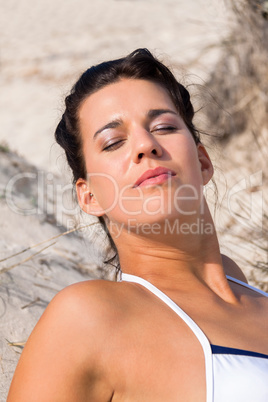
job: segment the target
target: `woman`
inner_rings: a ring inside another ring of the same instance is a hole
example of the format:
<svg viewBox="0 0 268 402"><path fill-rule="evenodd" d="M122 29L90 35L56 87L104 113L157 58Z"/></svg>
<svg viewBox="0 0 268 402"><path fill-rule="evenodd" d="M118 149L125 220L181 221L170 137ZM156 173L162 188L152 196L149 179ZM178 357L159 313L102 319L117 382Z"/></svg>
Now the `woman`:
<svg viewBox="0 0 268 402"><path fill-rule="evenodd" d="M7 402L32 401L198 401L246 401L263 402L268 400L268 355L267 326L268 300L264 293L247 285L243 274L234 262L220 254L217 237L211 216L203 195L203 188L213 176L212 164L192 122L194 112L187 90L177 82L171 72L145 49L139 49L125 58L100 64L86 71L80 78L66 99L66 109L56 131L56 139L65 149L68 161L73 171L79 204L86 213L99 217L108 230L119 259L122 274L117 282L97 280L72 285L59 293L51 302L30 337L20 359Z"/></svg>

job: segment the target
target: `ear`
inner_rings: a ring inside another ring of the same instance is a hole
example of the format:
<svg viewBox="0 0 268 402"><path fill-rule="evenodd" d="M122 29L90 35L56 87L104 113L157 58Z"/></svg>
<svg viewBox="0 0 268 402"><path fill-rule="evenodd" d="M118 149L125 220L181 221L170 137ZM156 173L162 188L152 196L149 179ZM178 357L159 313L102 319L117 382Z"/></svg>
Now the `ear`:
<svg viewBox="0 0 268 402"><path fill-rule="evenodd" d="M213 175L214 170L213 167L212 163L208 154L204 146L200 143L197 146L198 157L200 164L201 168L201 172L203 179L203 185L205 185L209 182Z"/></svg>
<svg viewBox="0 0 268 402"><path fill-rule="evenodd" d="M88 183L86 179L79 178L76 183L76 189L78 201L79 204L81 209L88 214L96 216L101 216L105 215L104 211L103 210L99 204L96 198L92 193Z"/></svg>

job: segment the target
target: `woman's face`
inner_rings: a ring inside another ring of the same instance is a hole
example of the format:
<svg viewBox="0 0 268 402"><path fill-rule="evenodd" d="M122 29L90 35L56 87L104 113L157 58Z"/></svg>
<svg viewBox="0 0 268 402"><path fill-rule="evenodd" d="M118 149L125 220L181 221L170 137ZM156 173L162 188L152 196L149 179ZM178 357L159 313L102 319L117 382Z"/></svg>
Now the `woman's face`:
<svg viewBox="0 0 268 402"><path fill-rule="evenodd" d="M105 214L110 221L118 223L141 222L156 222L167 218L172 219L178 215L188 217L196 213L200 204L203 184L209 181L212 174L211 163L202 145L196 145L191 134L176 109L168 93L162 86L146 80L124 79L99 90L84 101L79 112L80 130L82 138L83 150L88 178L87 182L81 179L77 184L77 191L80 204L86 212L99 216Z"/></svg>

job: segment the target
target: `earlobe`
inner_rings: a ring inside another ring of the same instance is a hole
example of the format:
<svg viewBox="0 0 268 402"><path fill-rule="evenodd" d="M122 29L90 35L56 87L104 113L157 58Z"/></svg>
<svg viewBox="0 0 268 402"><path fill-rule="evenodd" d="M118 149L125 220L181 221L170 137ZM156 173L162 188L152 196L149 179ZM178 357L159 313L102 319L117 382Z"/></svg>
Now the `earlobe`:
<svg viewBox="0 0 268 402"><path fill-rule="evenodd" d="M197 145L198 157L201 168L201 172L203 179L203 185L205 185L209 182L213 175L214 170L213 167L212 163L208 154L204 146L200 143Z"/></svg>
<svg viewBox="0 0 268 402"><path fill-rule="evenodd" d="M94 195L89 187L88 182L84 179L81 178L77 180L76 185L76 189L78 201L80 207L85 213L96 216L101 216L105 215L103 210L100 206Z"/></svg>

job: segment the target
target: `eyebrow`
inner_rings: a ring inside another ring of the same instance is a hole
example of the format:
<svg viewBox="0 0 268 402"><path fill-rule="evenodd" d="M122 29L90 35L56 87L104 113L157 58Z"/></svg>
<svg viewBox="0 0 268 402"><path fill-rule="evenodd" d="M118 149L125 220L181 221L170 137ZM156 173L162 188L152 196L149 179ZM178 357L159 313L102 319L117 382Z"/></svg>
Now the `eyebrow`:
<svg viewBox="0 0 268 402"><path fill-rule="evenodd" d="M99 134L103 131L107 129L111 129L116 128L119 126L123 123L121 119L116 119L118 120L114 120L108 123L96 131L93 137L93 140L95 140L98 134Z"/></svg>
<svg viewBox="0 0 268 402"><path fill-rule="evenodd" d="M170 113L176 115L178 115L178 113L170 109L153 109L149 111L148 114L147 114L150 119L157 117L163 114Z"/></svg>
<svg viewBox="0 0 268 402"><path fill-rule="evenodd" d="M123 124L123 121L121 119L117 119L108 123L97 130L93 136L93 140L95 140L98 135L99 134L103 131L107 129L113 129L118 127ZM156 118L157 117L163 114L170 113L174 115L178 115L178 113L170 109L152 109L147 113L147 117L150 119Z"/></svg>

